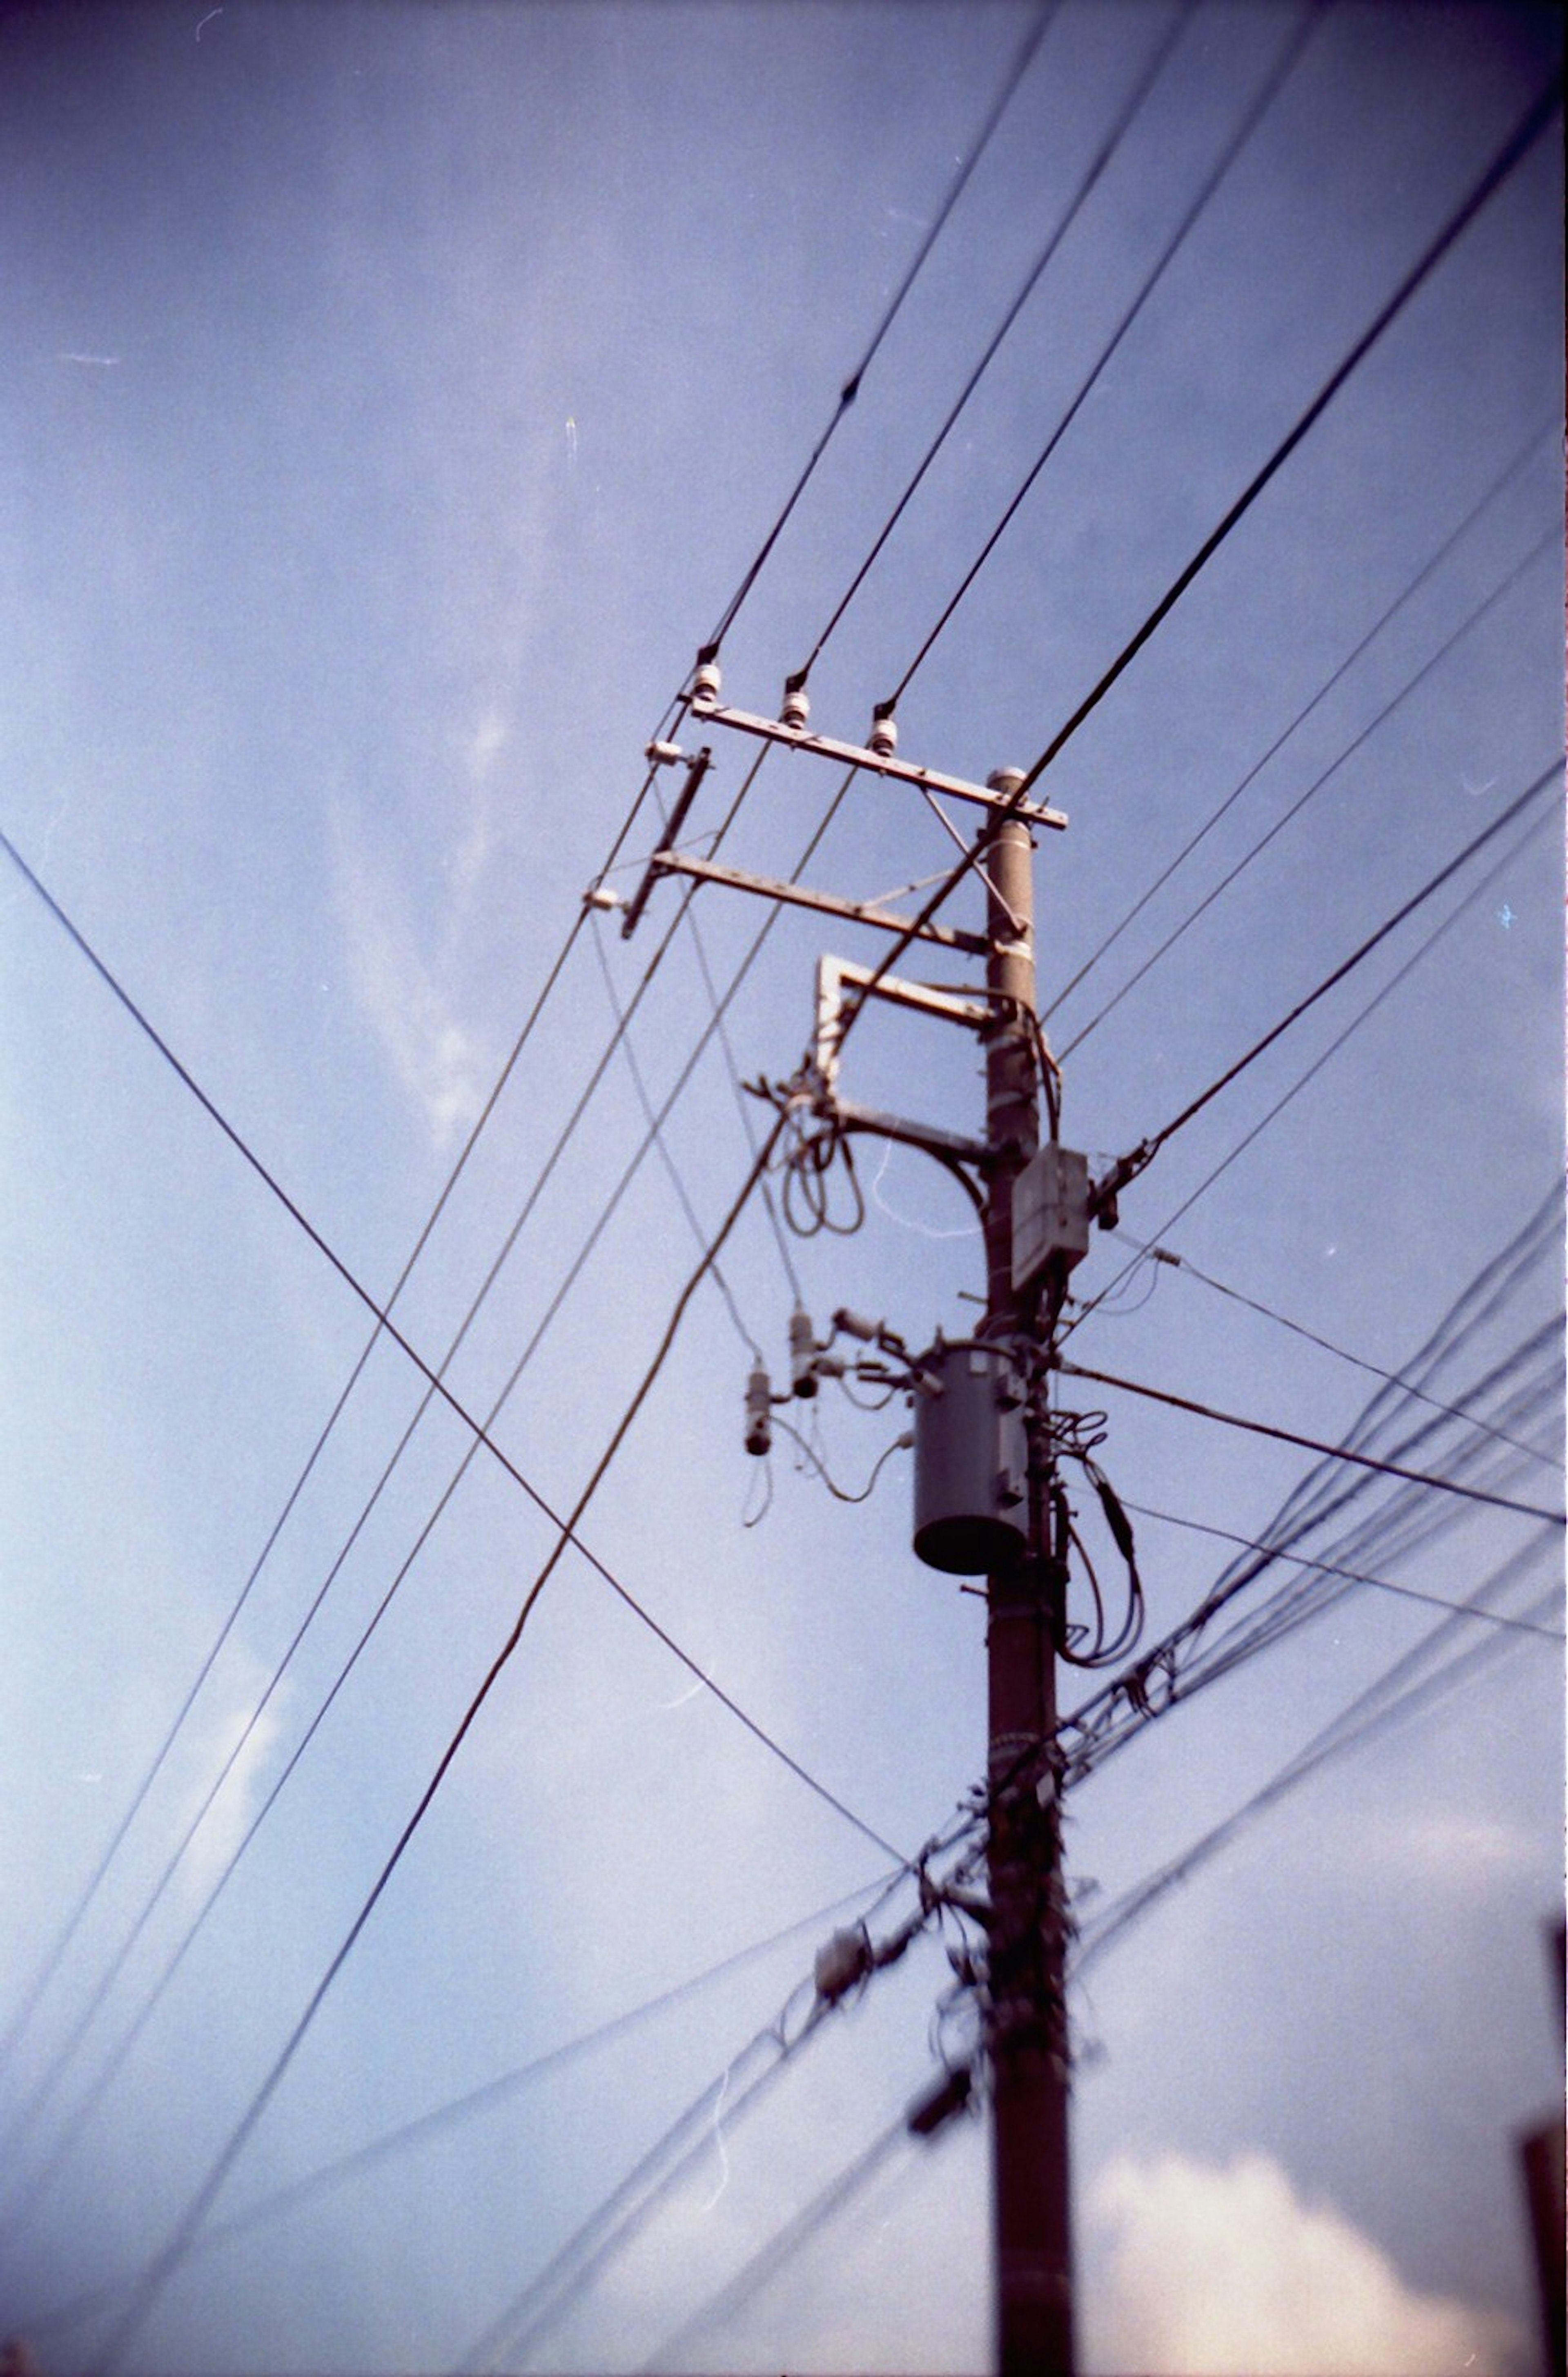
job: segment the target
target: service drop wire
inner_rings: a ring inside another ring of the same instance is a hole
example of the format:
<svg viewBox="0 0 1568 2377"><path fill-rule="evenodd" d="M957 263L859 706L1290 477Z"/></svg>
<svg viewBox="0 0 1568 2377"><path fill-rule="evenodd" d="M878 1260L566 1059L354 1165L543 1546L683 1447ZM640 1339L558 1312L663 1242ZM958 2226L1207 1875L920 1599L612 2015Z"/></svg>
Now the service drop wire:
<svg viewBox="0 0 1568 2377"><path fill-rule="evenodd" d="M1560 555L1562 541L1562 527L1555 527L1539 537L1503 579L1481 599L1328 765L1324 767L1174 926L1088 1021L1062 1047L1062 1059L1070 1057L1119 1006L1262 854L1440 666L1456 646L1509 593L1536 561L1548 552Z"/></svg>
<svg viewBox="0 0 1568 2377"><path fill-rule="evenodd" d="M842 386L837 405L780 512L726 607L702 655L714 659L846 413L859 395L861 381L999 125L1008 105L1030 66L1061 0L1044 0L1016 53L1004 82L978 136L857 364Z"/></svg>
<svg viewBox="0 0 1568 2377"><path fill-rule="evenodd" d="M1556 1525L1568 1524L1568 1514L1470 1486L1441 1475L1413 1470L1244 1415L1233 1414L1144 1383L1126 1380L1066 1360L1060 1365L1063 1374L1128 1392L1183 1412L1317 1453L1324 1458L1348 1463L1413 1484L1435 1488L1515 1514L1538 1519Z"/></svg>
<svg viewBox="0 0 1568 2377"><path fill-rule="evenodd" d="M27 2028L172 1750L195 1703L319 1461L382 1335L383 1322L377 1319L234 1601L224 1619L161 1742L68 1918L27 1991L0 2045L0 2064L8 2060ZM383 1308L391 1313L422 1257L565 967L584 918L581 911L573 923L395 1283ZM612 842L605 866L612 866L653 784L656 771L651 766ZM42 889L6 836L0 832L0 846L39 892ZM668 705L657 733L660 734L684 705L678 699Z"/></svg>
<svg viewBox="0 0 1568 2377"><path fill-rule="evenodd" d="M1497 477L1324 682L1143 892L1043 1009L1041 1021L1049 1021L1229 811L1263 770L1354 666L1402 609L1431 578L1485 511L1537 453L1543 450L1545 438L1558 435L1556 419L1537 426ZM1078 1033L1080 1041L1103 1017Z"/></svg>
<svg viewBox="0 0 1568 2377"><path fill-rule="evenodd" d="M1172 583L1123 649L1045 747L1025 776L1022 790L1028 792L1114 686L1118 679L1410 299L1480 210L1538 140L1561 106L1560 82L1555 76L1542 90L1488 169L1453 214L1290 430Z"/></svg>
<svg viewBox="0 0 1568 2377"><path fill-rule="evenodd" d="M1319 18L1316 6L1309 5L1289 34L1272 67L1118 324L995 526L899 681L888 706L897 705L939 639L1072 424L1105 372L1177 252L1262 120L1297 62ZM1026 794L1046 762L1042 758L1028 774L1018 791Z"/></svg>

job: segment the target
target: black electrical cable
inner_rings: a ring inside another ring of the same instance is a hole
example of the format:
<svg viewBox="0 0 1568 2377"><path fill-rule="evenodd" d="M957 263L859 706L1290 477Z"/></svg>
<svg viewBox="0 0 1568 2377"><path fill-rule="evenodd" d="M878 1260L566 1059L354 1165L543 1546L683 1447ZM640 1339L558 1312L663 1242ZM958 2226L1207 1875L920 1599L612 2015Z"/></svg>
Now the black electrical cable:
<svg viewBox="0 0 1568 2377"><path fill-rule="evenodd" d="M201 1690L320 1459L384 1332L377 1319L239 1592L223 1620L157 1751L132 1795L132 1798L0 2043L0 2063L9 2057L28 2026L169 1756ZM433 1235L564 971L584 917L578 912L386 1300L386 1311L393 1310ZM606 867L612 866L650 790L656 771L651 766L612 845ZM42 891L7 837L0 832L0 847Z"/></svg>
<svg viewBox="0 0 1568 2377"><path fill-rule="evenodd" d="M1225 816L1269 762L1341 681L1400 611L1430 579L1482 514L1539 449L1548 436L1558 436L1556 420L1538 425L1504 468L1327 678L1142 893L1060 990L1041 1015L1047 1022L1099 962Z"/></svg>
<svg viewBox="0 0 1568 2377"><path fill-rule="evenodd" d="M1195 1279L1218 1295L1271 1321L1341 1360L1408 1393L1434 1409L1559 1470L1563 1466L1560 1456L1542 1451L1433 1397L1395 1373L1361 1356L1255 1298L1211 1276L1189 1258L1160 1246L1130 1239L1138 1252L1150 1258L1151 1265L1168 1266Z"/></svg>
<svg viewBox="0 0 1568 2377"><path fill-rule="evenodd" d="M267 2194L228 2219L214 2223L191 2248L190 2260L218 2250L234 2239L298 2210L374 2166L400 2156L503 2105L530 2086L624 2037L642 2025L865 1900L869 1893L883 1895L911 1869L900 1868L883 1875L600 2025L444 2103ZM47 2336L107 2309L131 2292L140 2272L106 2281L21 2323L30 2337Z"/></svg>
<svg viewBox="0 0 1568 2377"><path fill-rule="evenodd" d="M842 386L835 410L778 517L723 612L700 657L707 661L714 658L843 418L858 396L862 378L892 325L918 275L991 141L1010 102L1027 74L1060 0L1047 0L1036 15L978 137L961 167L857 364Z"/></svg>
<svg viewBox="0 0 1568 2377"><path fill-rule="evenodd" d="M149 1901L144 1905L132 1933L80 2014L22 2114L28 2127L61 2078L70 2058L111 1989L129 1948L150 1917L202 1821L279 1686L309 1625L374 1510L439 1386L596 1087L602 1078L653 973L678 928L695 887L687 887L681 910L668 930L626 1009L621 1029L612 1038L474 1297L432 1381L220 1773L168 1862ZM650 1129L602 1205L582 1247L445 1490L118 2053L101 2071L86 2105L78 2107L70 2134L77 2131L113 2077L192 1942L211 1905L310 1743L577 1276L657 1135ZM779 910L776 902L667 1099L655 1123L661 1123L686 1082L729 1003L760 952ZM795 871L802 869L831 824L854 773L848 774L814 833ZM763 754L749 772L719 829L720 837L729 828L755 777Z"/></svg>
<svg viewBox="0 0 1568 2377"><path fill-rule="evenodd" d="M1060 1365L1063 1373L1123 1391L1211 1420L1318 1453L1324 1458L1341 1461L1514 1512L1560 1524L1568 1524L1567 1514L1477 1488L1443 1475L1411 1470L1255 1419L1234 1414L1142 1383L1123 1379L1065 1360Z"/></svg>
<svg viewBox="0 0 1568 2377"><path fill-rule="evenodd" d="M1162 1238L1332 1060L1359 1029L1375 1014L1431 951L1491 889L1549 819L1538 818L1420 943L1413 953L1360 1009L1304 1071L1167 1217L1157 1235ZM1121 1267L1105 1288L1079 1307L1066 1325L1064 1334L1071 1335L1148 1257L1137 1253Z"/></svg>
<svg viewBox="0 0 1568 2377"><path fill-rule="evenodd" d="M1555 75L1538 94L1494 159L1288 434L1164 594L1126 645L1025 774L1022 791L1028 792L1109 692L1183 593L1317 421L1341 388L1483 207L1539 138L1562 104L1560 80Z"/></svg>
<svg viewBox="0 0 1568 2377"><path fill-rule="evenodd" d="M1409 1584L1346 1567L1328 1560L1277 1549L1245 1535L1184 1515L1130 1500L1126 1506L1138 1515L1239 1547L1320 1574L1372 1588L1458 1615L1477 1619L1491 1625L1526 1631L1557 1644L1568 1640L1562 1630L1532 1624L1520 1619L1462 1604Z"/></svg>
<svg viewBox="0 0 1568 2377"><path fill-rule="evenodd" d="M517 1648L531 1613L656 1381L691 1300L747 1204L783 1124L779 1119L719 1227L680 1295L654 1356L566 1520L552 1520L559 1530L557 1543L534 1578L512 1627L474 1694L370 1892L286 2041L205 2178L166 2246L148 2270L132 2303L94 2365L93 2377L103 2377L115 2366L183 2260L235 2162L248 2142L437 1794L468 1734ZM495 1455L517 1483L527 1483L498 1450ZM875 1845L897 1857L898 1853L878 1838ZM454 1406L469 1426L478 1427L455 1403Z"/></svg>
<svg viewBox="0 0 1568 2377"><path fill-rule="evenodd" d="M196 1081L47 890L1 831L0 845L118 1001L164 1058L256 1175L290 1213L356 1296L367 1308L389 1339L400 1349L473 1437L475 1449L481 1444L561 1534L555 1549L540 1575L525 1607L524 1616L568 1541L574 1546L627 1606L754 1733L787 1762L820 1797L834 1798L752 1720L733 1701L703 1674L699 1666L600 1560L575 1536L576 1515L564 1523L489 1435L487 1429L468 1410L380 1308L345 1263ZM776 1126L760 1155L748 1175L747 1183L720 1232L684 1289L664 1340L651 1368L587 1491L590 1497L654 1379L672 1340L674 1329L692 1294L730 1232L755 1181L760 1177L781 1126ZM832 1804L884 1852L897 1857L897 1851L835 1798ZM515 1643L523 1621L519 1619L517 1628L502 1657L486 1680L464 1724L465 1730ZM450 1752L432 1786L431 1797L450 1761ZM412 1829L393 1855L394 1865ZM429 1799L422 1803L413 1822L418 1822ZM392 1869L390 1865L383 1878L383 1884Z"/></svg>
<svg viewBox="0 0 1568 2377"><path fill-rule="evenodd" d="M1078 1979L1095 1958L1124 1934L1169 1892L1207 1863L1246 1825L1341 1756L1431 1707L1433 1702L1471 1679L1477 1669L1506 1645L1495 1638L1467 1648L1436 1674L1408 1687L1392 1702L1354 1724L1347 1722L1366 1700L1385 1688L1394 1667L1351 1703L1254 1794L1182 1853L1110 1905L1087 1930L1080 1953L1073 1959L1072 1978ZM1549 1593L1530 1607L1545 1611L1554 1599Z"/></svg>
<svg viewBox="0 0 1568 2377"><path fill-rule="evenodd" d="M1197 2L1182 0L1134 80L1059 222L1052 231L947 415L816 640L802 668L789 680L790 686L803 687L814 664L830 639L1017 317L1138 114Z"/></svg>
<svg viewBox="0 0 1568 2377"><path fill-rule="evenodd" d="M1277 95L1317 22L1319 11L1310 5L1292 30L1269 72L1127 309L991 533L904 674L885 707L896 706L949 623L1066 432L1109 365L1177 251ZM1047 762L1044 758L1032 768L1018 789L1021 797Z"/></svg>
<svg viewBox="0 0 1568 2377"><path fill-rule="evenodd" d="M1505 809L1448 861L1256 1042L1174 1117L1113 1168L1123 1180L1135 1177L1165 1144L1381 945L1393 933L1508 827L1562 774L1562 759L1555 758Z"/></svg>
<svg viewBox="0 0 1568 2377"><path fill-rule="evenodd" d="M1476 605L1326 767L1321 770L1175 926L1062 1049L1063 1060L1073 1054L1123 1001L1247 868L1303 810L1431 675L1465 636L1503 600L1535 562L1549 552L1560 560L1563 536L1559 525L1541 536L1502 581Z"/></svg>

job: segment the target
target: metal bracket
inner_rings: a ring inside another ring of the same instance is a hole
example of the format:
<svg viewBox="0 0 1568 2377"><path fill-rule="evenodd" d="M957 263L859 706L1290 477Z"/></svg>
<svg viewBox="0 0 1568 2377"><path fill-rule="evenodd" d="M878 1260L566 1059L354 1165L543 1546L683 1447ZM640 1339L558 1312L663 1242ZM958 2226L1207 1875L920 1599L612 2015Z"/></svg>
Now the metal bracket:
<svg viewBox="0 0 1568 2377"><path fill-rule="evenodd" d="M731 708L693 699L694 714L753 736L805 750L837 762L968 801L1004 816L1016 816L1031 824L1056 830L1064 830L1069 822L1066 814L1014 797L887 756Z"/></svg>
<svg viewBox="0 0 1568 2377"><path fill-rule="evenodd" d="M817 963L816 1016L813 1045L813 1060L826 1088L831 1093L837 1079L844 985L859 988L863 997L873 997L985 1032L995 1020L992 1003L941 985L918 984L873 970L848 960L824 955Z"/></svg>
<svg viewBox="0 0 1568 2377"><path fill-rule="evenodd" d="M659 874L665 871L660 862L668 855L689 813L700 785L711 761L711 749L705 745L690 762L686 779L665 824L662 834L635 895L626 909L622 926L622 938L629 938L639 920Z"/></svg>

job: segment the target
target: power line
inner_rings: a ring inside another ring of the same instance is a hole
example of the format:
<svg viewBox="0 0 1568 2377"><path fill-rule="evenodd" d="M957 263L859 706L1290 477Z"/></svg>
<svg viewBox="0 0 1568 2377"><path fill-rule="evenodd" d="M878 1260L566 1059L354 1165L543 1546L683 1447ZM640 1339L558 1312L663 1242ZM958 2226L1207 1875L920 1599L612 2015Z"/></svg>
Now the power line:
<svg viewBox="0 0 1568 2377"><path fill-rule="evenodd" d="M1443 1670L1410 1686L1389 1703L1352 1724L1351 1719L1367 1702L1385 1690L1391 1678L1416 1654L1408 1653L1324 1727L1253 1795L1182 1852L1114 1901L1089 1928L1073 1970L1079 1978L1091 1962L1135 1925L1167 1893L1206 1865L1247 1825L1338 1758L1366 1744L1391 1726L1405 1722L1471 1678L1476 1669L1507 1645L1495 1636L1459 1654ZM1530 1607L1544 1612L1558 1596L1549 1592ZM1440 1625L1416 1649L1421 1652L1447 1629Z"/></svg>
<svg viewBox="0 0 1568 2377"><path fill-rule="evenodd" d="M714 658L843 418L858 396L861 380L989 144L1039 46L1060 0L1047 0L1036 15L978 137L955 179L861 357L840 389L837 403L776 521L743 575L699 658Z"/></svg>
<svg viewBox="0 0 1568 2377"><path fill-rule="evenodd" d="M238 1594L224 1619L152 1761L139 1781L127 1808L0 2044L0 2062L14 2050L65 1957L124 1841L161 1772L200 1692L309 1480L384 1331L378 1317ZM393 1310L434 1232L563 972L584 918L578 912L386 1299L386 1311ZM613 841L605 867L613 866L658 771L652 765ZM2 831L0 846L41 894L42 889Z"/></svg>
<svg viewBox="0 0 1568 2377"><path fill-rule="evenodd" d="M1538 540L1503 579L1483 598L1341 751L1311 782L1167 935L1097 1012L1059 1052L1063 1061L1078 1048L1266 848L1441 664L1457 644L1508 593L1535 561L1547 552L1561 553L1562 530L1553 528Z"/></svg>
<svg viewBox="0 0 1568 2377"><path fill-rule="evenodd" d="M474 1694L370 1892L284 2045L196 2194L168 2244L149 2268L130 2308L95 2365L94 2377L113 2369L182 2261L232 2167L248 2142L439 1790L468 1734L517 1648L533 1609L661 1370L689 1303L742 1212L784 1124L779 1117L719 1227L681 1293L652 1359L565 1522L555 1520L559 1536L526 1595L512 1627ZM525 1484L511 1463L497 1453L509 1473ZM875 1844L897 1857L885 1842Z"/></svg>
<svg viewBox="0 0 1568 2377"><path fill-rule="evenodd" d="M1152 610L1127 644L1027 772L1021 788L1026 794L1108 693L1189 586L1317 421L1340 388L1489 199L1539 137L1562 103L1557 78L1545 86L1491 163L1282 441Z"/></svg>
<svg viewBox="0 0 1568 2377"><path fill-rule="evenodd" d="M1307 1342L1443 1413L1560 1470L1563 1464L1556 1455L1540 1451L1431 1395L1393 1372L1360 1356L1257 1299L1221 1282L1199 1268L1192 1260L1164 1247L1134 1239L1129 1241L1154 1264L1166 1265L1197 1280L1220 1296L1272 1321Z"/></svg>
<svg viewBox="0 0 1568 2377"><path fill-rule="evenodd" d="M1541 446L1546 436L1557 434L1556 420L1538 427L1477 501L1327 678L1143 892L1044 1009L1041 1021L1049 1021L1219 822L1269 762L1340 682L1397 614L1427 582L1472 526Z"/></svg>
<svg viewBox="0 0 1568 2377"><path fill-rule="evenodd" d="M281 2217L352 2180L362 2170L400 2155L484 2114L540 2081L609 2045L654 2018L864 1900L871 1892L878 1893L878 1904L909 1869L899 1868L838 1898L603 2023L451 2099L267 2194L235 2216L212 2225L191 2247L189 2259L196 2259L263 2225ZM26 2321L29 2336L42 2335L76 2323L124 2298L140 2276L139 2271L103 2283Z"/></svg>
<svg viewBox="0 0 1568 2377"><path fill-rule="evenodd" d="M1182 1411L1340 1461L1526 1516L1560 1524L1568 1523L1565 1514L1492 1493L1431 1473L1415 1471L1267 1423L1228 1412L1168 1392L1064 1360L1059 1366L1064 1374L1123 1391Z"/></svg>
<svg viewBox="0 0 1568 2377"><path fill-rule="evenodd" d="M975 559L900 680L888 706L897 702L950 621L1055 449L1114 355L1175 254L1283 85L1317 22L1317 11L1310 6L1299 19L1269 73L1128 308ZM1018 791L1021 798L1046 762L1042 759L1028 772Z"/></svg>
<svg viewBox="0 0 1568 2377"><path fill-rule="evenodd" d="M1233 1146L1163 1222L1158 1234L1162 1238L1332 1060L1354 1034L1375 1013L1469 910L1486 894L1547 821L1545 816L1535 822L1432 930L1392 976L1371 997L1313 1062ZM1069 1336L1148 1258L1139 1252L1123 1264L1105 1288L1081 1306L1065 1326ZM1560 1208L1562 1191L1553 1192Z"/></svg>
<svg viewBox="0 0 1568 2377"><path fill-rule="evenodd" d="M1140 1172L1165 1144L1357 967L1499 834L1504 831L1562 771L1562 760L1555 758L1507 807L1431 877L1277 1022L1170 1120L1114 1167L1118 1187Z"/></svg>
<svg viewBox="0 0 1568 2377"><path fill-rule="evenodd" d="M1197 2L1183 0L1150 53L1084 174L1065 211L1043 246L958 396L818 638L802 668L790 680L790 686L803 686L975 390L1003 342L1139 113Z"/></svg>
<svg viewBox="0 0 1568 2377"><path fill-rule="evenodd" d="M1495 1626L1525 1631L1557 1644L1568 1639L1562 1630L1531 1623L1524 1619L1451 1600L1409 1584L1272 1547L1248 1535L1184 1515L1155 1508L1123 1496L1124 1508L1138 1515L1227 1543L1320 1574L1367 1586L1455 1614L1472 1618Z"/></svg>

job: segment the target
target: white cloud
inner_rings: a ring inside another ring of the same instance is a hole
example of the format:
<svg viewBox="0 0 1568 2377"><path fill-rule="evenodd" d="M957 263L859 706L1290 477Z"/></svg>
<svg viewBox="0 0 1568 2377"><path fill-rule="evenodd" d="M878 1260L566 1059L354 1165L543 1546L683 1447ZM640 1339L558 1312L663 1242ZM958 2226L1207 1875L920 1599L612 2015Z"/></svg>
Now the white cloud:
<svg viewBox="0 0 1568 2377"><path fill-rule="evenodd" d="M1333 2209L1301 2203L1281 2168L1264 2154L1248 2155L1219 2170L1172 2153L1146 2162L1119 2157L1091 2192L1091 2217L1111 2239L1105 2276L1089 2304L1090 2363L1099 2369L1158 2371L1171 2377L1498 2377L1519 2365L1524 2342L1511 2322L1451 2299L1420 2295L1408 2288L1385 2255Z"/></svg>
<svg viewBox="0 0 1568 2377"><path fill-rule="evenodd" d="M445 1150L476 1117L481 1105L481 1053L455 1015L445 988L427 962L398 888L339 832L338 837L336 878L338 903L349 949L350 979L359 1009L376 1034L404 1092L421 1113L436 1151Z"/></svg>
<svg viewBox="0 0 1568 2377"><path fill-rule="evenodd" d="M252 1714L264 1688L266 1669L247 1657L244 1676L225 1713L200 1729L196 1770L201 1780L192 1786L184 1821L188 1823L200 1807L214 1778L233 1753L235 1760L209 1810L206 1812L179 1870L182 1889L192 1905L203 1902L238 1849L257 1811L291 1690L287 1681L274 1693L246 1735Z"/></svg>

